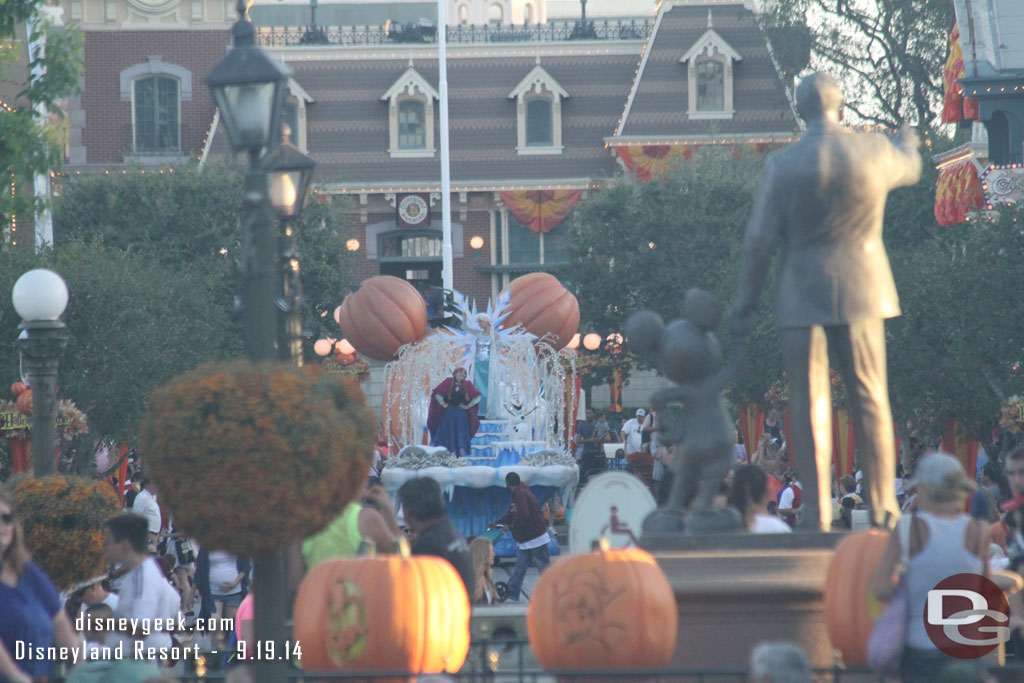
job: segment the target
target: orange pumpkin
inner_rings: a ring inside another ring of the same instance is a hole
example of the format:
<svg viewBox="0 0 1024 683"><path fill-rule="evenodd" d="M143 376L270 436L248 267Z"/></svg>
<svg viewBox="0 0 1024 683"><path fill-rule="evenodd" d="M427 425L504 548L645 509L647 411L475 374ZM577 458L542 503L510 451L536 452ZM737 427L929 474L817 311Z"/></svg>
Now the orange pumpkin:
<svg viewBox="0 0 1024 683"><path fill-rule="evenodd" d="M568 344L578 331L580 319L579 306L576 297L562 286L558 279L547 273L530 273L512 281L503 293L508 292L510 312L502 326L507 329L519 323L529 332L539 337L551 334L550 342L556 351Z"/></svg>
<svg viewBox="0 0 1024 683"><path fill-rule="evenodd" d="M33 398L33 389L27 389L18 395L16 403L16 406L19 411L25 415L31 416L32 412Z"/></svg>
<svg viewBox="0 0 1024 683"><path fill-rule="evenodd" d="M871 582L888 540L888 533L877 529L848 535L836 548L829 566L824 592L826 627L833 647L842 653L844 664L848 667L867 666L867 643L874 625L885 607L872 596Z"/></svg>
<svg viewBox="0 0 1024 683"><path fill-rule="evenodd" d="M302 581L294 605L293 639L302 644L302 665L306 671L406 671L414 673L458 672L467 657L470 640L470 603L460 576L446 560L432 556L409 556L407 543L400 554L379 557L327 560L315 566Z"/></svg>
<svg viewBox="0 0 1024 683"><path fill-rule="evenodd" d="M391 276L375 276L363 281L359 290L346 296L337 314L337 319L349 342L362 354L375 359L385 361L392 360L400 347L418 340L425 334L427 327L426 305L420 293L407 281Z"/></svg>
<svg viewBox="0 0 1024 683"><path fill-rule="evenodd" d="M11 386L10 390L13 397L18 397L27 389L27 385L21 381L15 381Z"/></svg>
<svg viewBox="0 0 1024 683"><path fill-rule="evenodd" d="M602 551L563 557L551 566L540 578L531 597L527 621L529 641L539 663L547 670L586 669L643 669L664 667L670 660L676 645L678 614L675 595L666 577L651 555L642 550L628 548Z"/></svg>

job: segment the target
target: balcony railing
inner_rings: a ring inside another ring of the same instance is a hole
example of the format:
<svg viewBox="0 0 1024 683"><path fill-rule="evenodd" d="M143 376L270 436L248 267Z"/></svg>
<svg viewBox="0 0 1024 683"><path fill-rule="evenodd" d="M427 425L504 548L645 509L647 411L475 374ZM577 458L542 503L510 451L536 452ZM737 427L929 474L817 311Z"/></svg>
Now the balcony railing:
<svg viewBox="0 0 1024 683"><path fill-rule="evenodd" d="M447 26L447 42L456 44L496 43L560 42L585 39L592 40L642 40L648 37L653 25L652 18L625 18L582 22L578 21L551 21L545 24L462 26ZM365 46L388 44L432 44L437 42L437 27L431 24L389 25L344 27L330 26L298 27L257 27L257 41L261 46L274 48L310 45Z"/></svg>

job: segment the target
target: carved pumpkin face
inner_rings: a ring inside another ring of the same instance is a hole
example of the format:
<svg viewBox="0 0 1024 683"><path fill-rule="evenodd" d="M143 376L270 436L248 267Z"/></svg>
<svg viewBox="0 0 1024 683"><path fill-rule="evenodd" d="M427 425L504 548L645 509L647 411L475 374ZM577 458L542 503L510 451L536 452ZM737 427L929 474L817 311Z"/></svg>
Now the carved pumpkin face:
<svg viewBox="0 0 1024 683"><path fill-rule="evenodd" d="M303 665L307 670L383 671L394 670L428 673L457 672L462 666L468 653L470 604L463 582L449 563L438 557L390 555L382 557L328 560L316 565L303 580L294 603L294 639L302 643Z"/></svg>
<svg viewBox="0 0 1024 683"><path fill-rule="evenodd" d="M665 575L648 552L636 549L620 549L563 557L551 566L541 577L531 598L527 622L530 642L540 664L549 670L609 668L628 669L657 668L667 665L675 648L678 618L675 596Z"/></svg>

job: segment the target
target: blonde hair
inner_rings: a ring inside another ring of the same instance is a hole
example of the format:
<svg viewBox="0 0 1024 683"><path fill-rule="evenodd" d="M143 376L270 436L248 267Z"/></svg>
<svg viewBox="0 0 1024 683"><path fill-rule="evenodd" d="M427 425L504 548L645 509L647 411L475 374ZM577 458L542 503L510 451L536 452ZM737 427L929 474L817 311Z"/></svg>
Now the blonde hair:
<svg viewBox="0 0 1024 683"><path fill-rule="evenodd" d="M486 589L490 588L492 595L496 593L492 573L491 553L492 545L488 539L481 537L477 537L470 543L469 548L473 562L475 579L474 593L472 597L473 604L486 600Z"/></svg>
<svg viewBox="0 0 1024 683"><path fill-rule="evenodd" d="M11 542L0 558L0 566L9 562L19 580L24 573L26 567L31 558L24 544L24 531L21 523L17 518L15 505L13 500L8 493L0 490L0 502L6 503L15 517L13 524L13 533Z"/></svg>

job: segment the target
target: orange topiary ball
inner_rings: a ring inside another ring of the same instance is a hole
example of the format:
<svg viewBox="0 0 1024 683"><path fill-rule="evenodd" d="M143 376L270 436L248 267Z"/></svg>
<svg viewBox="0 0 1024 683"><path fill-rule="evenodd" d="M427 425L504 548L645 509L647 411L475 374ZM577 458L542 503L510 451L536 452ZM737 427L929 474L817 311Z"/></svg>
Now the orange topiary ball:
<svg viewBox="0 0 1024 683"><path fill-rule="evenodd" d="M527 622L530 643L539 663L547 670L624 669L643 669L664 667L670 660L676 645L678 614L675 595L666 577L651 555L640 549L615 549L563 557L553 564L540 578L531 597Z"/></svg>
<svg viewBox="0 0 1024 683"><path fill-rule="evenodd" d="M502 324L503 328L508 329L518 324L523 326L529 332L540 338L550 334L549 341L556 351L568 344L578 331L580 319L579 306L576 297L562 286L558 279L547 273L531 273L513 280L498 298L508 293L511 312Z"/></svg>
<svg viewBox="0 0 1024 683"><path fill-rule="evenodd" d="M272 553L323 528L360 492L372 461L376 422L355 379L328 374L318 366L301 369L284 363L258 365L243 361L206 365L153 392L141 430L143 456L160 492L160 499L174 515L175 524L205 547L227 550L238 555L251 556Z"/></svg>
<svg viewBox="0 0 1024 683"><path fill-rule="evenodd" d="M400 347L421 339L426 332L427 326L426 304L418 291L406 281L392 276L375 276L363 281L359 290L346 296L337 313L338 321L346 337L355 349L368 357L384 361L392 360Z"/></svg>
<svg viewBox="0 0 1024 683"><path fill-rule="evenodd" d="M836 548L829 566L824 592L826 627L833 647L842 653L844 664L849 667L867 666L867 643L874 625L885 607L872 596L871 583L888 541L888 533L877 529L848 535Z"/></svg>
<svg viewBox="0 0 1024 683"><path fill-rule="evenodd" d="M26 389L17 396L16 406L19 411L25 415L31 416L33 404L33 389Z"/></svg>
<svg viewBox="0 0 1024 683"><path fill-rule="evenodd" d="M23 526L26 546L35 561L59 590L67 590L79 583L102 574L106 565L103 549L102 524L118 513L120 506L113 488L104 482L63 475L51 475L38 478L25 478L15 484L11 493L19 519Z"/></svg>
<svg viewBox="0 0 1024 683"><path fill-rule="evenodd" d="M302 665L308 671L344 670L349 671L405 671L419 673L458 672L468 655L470 606L464 583L449 562L434 556L408 556L407 547L404 553L389 556L328 560L316 565L303 580L294 603L293 620L293 640L302 644Z"/></svg>

